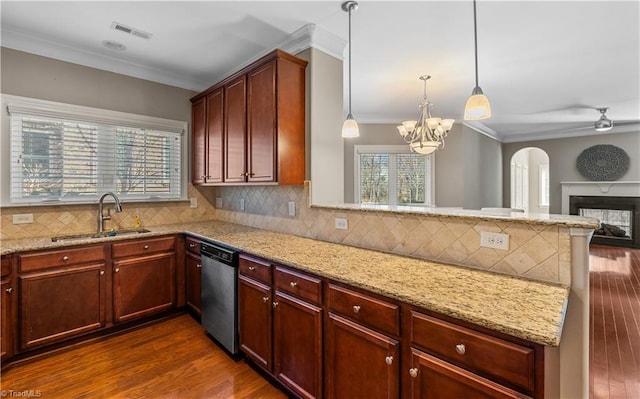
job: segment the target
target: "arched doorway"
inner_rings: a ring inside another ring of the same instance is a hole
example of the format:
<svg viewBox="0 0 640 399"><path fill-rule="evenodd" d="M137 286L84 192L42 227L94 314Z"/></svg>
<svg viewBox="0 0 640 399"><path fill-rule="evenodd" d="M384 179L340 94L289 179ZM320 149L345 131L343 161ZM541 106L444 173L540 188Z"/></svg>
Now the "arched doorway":
<svg viewBox="0 0 640 399"><path fill-rule="evenodd" d="M511 208L523 209L527 212L534 213L549 213L549 158L546 152L540 148L528 147L519 150L512 156L510 165Z"/></svg>

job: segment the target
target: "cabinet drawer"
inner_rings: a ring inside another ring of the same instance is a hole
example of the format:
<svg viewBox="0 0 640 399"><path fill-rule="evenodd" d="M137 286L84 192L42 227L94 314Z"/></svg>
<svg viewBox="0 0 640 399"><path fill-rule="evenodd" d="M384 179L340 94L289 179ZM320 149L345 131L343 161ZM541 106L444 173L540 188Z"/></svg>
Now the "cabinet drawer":
<svg viewBox="0 0 640 399"><path fill-rule="evenodd" d="M274 285L277 290L288 293L301 299L317 304L321 304L321 280L307 275L292 271L292 270L278 266L276 266L274 274Z"/></svg>
<svg viewBox="0 0 640 399"><path fill-rule="evenodd" d="M410 331L412 344L419 346L443 359L481 374L497 377L503 381L526 389L530 391L534 391L534 349L526 347L459 326L438 319L412 310Z"/></svg>
<svg viewBox="0 0 640 399"><path fill-rule="evenodd" d="M330 284L328 294L329 310L338 313L377 329L393 335L399 335L399 306L344 288Z"/></svg>
<svg viewBox="0 0 640 399"><path fill-rule="evenodd" d="M78 248L68 248L52 251L22 254L18 255L20 272L27 272L62 266L93 262L104 262L105 258L104 249L104 245L96 245Z"/></svg>
<svg viewBox="0 0 640 399"><path fill-rule="evenodd" d="M189 252L196 253L194 254L200 255L200 253L201 241L192 237L187 236L185 239L186 250Z"/></svg>
<svg viewBox="0 0 640 399"><path fill-rule="evenodd" d="M241 254L239 257L239 273L252 278L263 282L267 284L272 284L271 269L271 265L268 261L256 258L250 257L246 255Z"/></svg>
<svg viewBox="0 0 640 399"><path fill-rule="evenodd" d="M175 237L161 237L163 238L145 239L112 244L112 258L122 258L130 256L134 256L162 252L173 251L175 246Z"/></svg>

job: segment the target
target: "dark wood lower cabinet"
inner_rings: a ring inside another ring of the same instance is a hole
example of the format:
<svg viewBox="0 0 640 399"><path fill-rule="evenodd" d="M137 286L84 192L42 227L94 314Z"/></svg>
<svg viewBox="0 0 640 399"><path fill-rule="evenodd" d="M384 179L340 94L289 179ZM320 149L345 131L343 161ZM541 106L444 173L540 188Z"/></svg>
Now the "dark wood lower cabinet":
<svg viewBox="0 0 640 399"><path fill-rule="evenodd" d="M113 261L114 321L121 322L146 316L174 307L176 300L175 273L175 255L173 252Z"/></svg>
<svg viewBox="0 0 640 399"><path fill-rule="evenodd" d="M240 274L238 285L238 322L240 349L255 363L266 370L272 373L272 310L271 287L258 282L244 276Z"/></svg>
<svg viewBox="0 0 640 399"><path fill-rule="evenodd" d="M185 267L186 271L186 305L199 316L201 316L201 267L202 267L200 254L197 255L191 252L186 252L186 263Z"/></svg>
<svg viewBox="0 0 640 399"><path fill-rule="evenodd" d="M276 291L273 317L274 329L274 375L283 383L302 398L322 398L322 308L311 304L281 292Z"/></svg>
<svg viewBox="0 0 640 399"><path fill-rule="evenodd" d="M0 354L0 360L4 360L13 355L15 335L15 323L12 310L17 291L14 289L10 279L0 281Z"/></svg>
<svg viewBox="0 0 640 399"><path fill-rule="evenodd" d="M396 398L400 397L399 373L400 369L400 346L398 341L333 313L329 313L326 338L327 354L325 367L326 389L326 397L331 398Z"/></svg>
<svg viewBox="0 0 640 399"><path fill-rule="evenodd" d="M451 364L420 351L412 348L411 353L410 383L411 399L501 399L528 398L529 397L497 384Z"/></svg>
<svg viewBox="0 0 640 399"><path fill-rule="evenodd" d="M59 341L102 328L105 324L105 308L106 280L104 264L91 264L20 275L19 279L21 335L20 348L24 350Z"/></svg>

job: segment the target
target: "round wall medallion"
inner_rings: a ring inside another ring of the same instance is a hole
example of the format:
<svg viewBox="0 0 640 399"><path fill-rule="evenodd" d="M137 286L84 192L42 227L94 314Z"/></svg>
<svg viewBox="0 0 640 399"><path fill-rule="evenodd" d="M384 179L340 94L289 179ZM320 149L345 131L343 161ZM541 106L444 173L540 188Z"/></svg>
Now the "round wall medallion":
<svg viewBox="0 0 640 399"><path fill-rule="evenodd" d="M578 171L586 178L593 181L613 181L618 179L624 175L628 170L630 161L628 154L621 148L611 145L596 145L586 149L578 156L576 164Z"/></svg>

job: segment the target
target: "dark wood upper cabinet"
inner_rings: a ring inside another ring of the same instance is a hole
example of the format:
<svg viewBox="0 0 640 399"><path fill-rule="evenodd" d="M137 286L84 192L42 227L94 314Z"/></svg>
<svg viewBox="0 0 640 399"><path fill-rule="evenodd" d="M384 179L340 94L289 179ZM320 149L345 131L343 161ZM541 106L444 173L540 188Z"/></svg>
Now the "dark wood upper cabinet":
<svg viewBox="0 0 640 399"><path fill-rule="evenodd" d="M200 116L200 100L207 99L204 134L209 140L204 151L210 164L201 182L194 180L194 184L276 183L283 185L301 185L305 181L305 69L308 62L281 51L275 50L191 99L194 108L193 115L194 141L199 124L195 119ZM192 160L194 167L201 161L201 154L194 152ZM218 179L218 166L221 161L223 166L222 178ZM195 144L194 151L200 151Z"/></svg>
<svg viewBox="0 0 640 399"><path fill-rule="evenodd" d="M224 170L224 182L244 182L246 179L246 76L243 75L224 86L225 105L224 132L225 141L224 152L225 165Z"/></svg>
<svg viewBox="0 0 640 399"><path fill-rule="evenodd" d="M191 180L194 185L202 184L205 182L206 168L205 152L206 146L206 98L203 97L192 103L192 148L191 152L192 160L192 173Z"/></svg>

